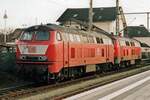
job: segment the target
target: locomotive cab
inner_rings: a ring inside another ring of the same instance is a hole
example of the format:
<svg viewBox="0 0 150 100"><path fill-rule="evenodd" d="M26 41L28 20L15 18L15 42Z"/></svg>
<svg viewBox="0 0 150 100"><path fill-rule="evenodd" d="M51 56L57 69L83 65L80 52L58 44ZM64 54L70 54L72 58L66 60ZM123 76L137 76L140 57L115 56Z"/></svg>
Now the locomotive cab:
<svg viewBox="0 0 150 100"><path fill-rule="evenodd" d="M36 77L37 73L39 75L38 78L42 77L40 76L48 75L44 73L47 73L48 69L49 66L53 64L56 60L55 53L55 37L56 31L47 26L39 25L41 26L35 26L28 28L22 32L22 33L19 39L16 43L17 44L16 55L17 63L18 67L17 68L20 75L29 75L29 73L33 74L29 76L33 77Z"/></svg>
<svg viewBox="0 0 150 100"><path fill-rule="evenodd" d="M46 27L38 26L36 27L32 27L26 30L22 33L18 42L17 43L17 59L20 61L35 62L35 61L40 62L46 61L45 62L49 60L47 56L48 52L47 54L48 47L49 49L49 44L53 42L53 38L52 40L53 35L53 31L45 28Z"/></svg>

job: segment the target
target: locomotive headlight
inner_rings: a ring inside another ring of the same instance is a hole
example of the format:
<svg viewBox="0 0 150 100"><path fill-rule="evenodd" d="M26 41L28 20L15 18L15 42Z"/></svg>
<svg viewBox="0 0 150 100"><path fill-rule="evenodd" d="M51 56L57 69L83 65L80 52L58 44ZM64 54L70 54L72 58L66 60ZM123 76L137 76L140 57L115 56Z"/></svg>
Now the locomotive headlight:
<svg viewBox="0 0 150 100"><path fill-rule="evenodd" d="M38 60L39 58L39 61L46 61L47 59L47 57L45 56L39 56Z"/></svg>
<svg viewBox="0 0 150 100"><path fill-rule="evenodd" d="M24 56L20 56L20 60L25 60L27 58Z"/></svg>

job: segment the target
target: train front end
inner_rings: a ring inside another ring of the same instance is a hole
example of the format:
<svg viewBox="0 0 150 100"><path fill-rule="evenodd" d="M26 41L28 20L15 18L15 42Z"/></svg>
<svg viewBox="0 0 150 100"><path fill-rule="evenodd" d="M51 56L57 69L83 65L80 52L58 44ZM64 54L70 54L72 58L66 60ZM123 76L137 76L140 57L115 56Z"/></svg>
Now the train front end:
<svg viewBox="0 0 150 100"><path fill-rule="evenodd" d="M55 32L46 26L39 25L41 26L35 26L28 28L23 32L22 33L18 41L16 42L17 46L17 50L16 54L17 64L18 65L17 67L19 75L25 76L29 76L33 78L40 78L47 77L47 71L48 67L55 58L54 59L54 52L52 48L54 39L53 41L54 34ZM52 51L53 53L51 53ZM49 56L50 55L52 56Z"/></svg>

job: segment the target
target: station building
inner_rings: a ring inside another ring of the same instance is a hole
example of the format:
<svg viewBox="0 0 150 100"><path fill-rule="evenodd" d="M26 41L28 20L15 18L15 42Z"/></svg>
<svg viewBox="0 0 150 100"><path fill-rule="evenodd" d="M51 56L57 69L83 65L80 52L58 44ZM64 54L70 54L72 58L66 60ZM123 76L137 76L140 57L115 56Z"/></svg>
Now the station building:
<svg viewBox="0 0 150 100"><path fill-rule="evenodd" d="M101 7L99 8L93 8L93 24L98 27L104 30L109 33L114 32L112 33L116 33L116 14L116 7ZM68 8L57 20L58 23L65 25L63 26L80 27L79 24L77 24L71 21L71 19L76 19L81 21L87 23L89 19L89 8ZM145 27L141 25L142 26L128 26L127 29L127 36L133 38L134 38L142 42L143 43L145 43L150 46L150 33ZM120 20L119 25L119 30L123 30L123 24L125 20ZM122 19L121 11L119 10L120 11L120 15L119 18ZM122 34L124 33L122 32L121 32ZM122 9L121 6L120 8Z"/></svg>
<svg viewBox="0 0 150 100"><path fill-rule="evenodd" d="M150 46L150 32L142 25L138 26L128 26L127 28L128 36L135 39L140 41L141 42L146 44Z"/></svg>
<svg viewBox="0 0 150 100"><path fill-rule="evenodd" d="M100 8L93 8L93 24L98 27L104 30L109 33L113 32L115 35L116 31L116 20L117 16L116 11L116 7L102 7ZM70 21L72 19L80 20L80 21L87 23L89 19L89 8L71 8L67 9L58 19L57 22L66 26L70 26L71 24L71 27L79 27L78 24L75 23ZM119 23L120 29L121 31L123 28L123 23L121 19ZM119 16L120 18L122 17L120 16Z"/></svg>

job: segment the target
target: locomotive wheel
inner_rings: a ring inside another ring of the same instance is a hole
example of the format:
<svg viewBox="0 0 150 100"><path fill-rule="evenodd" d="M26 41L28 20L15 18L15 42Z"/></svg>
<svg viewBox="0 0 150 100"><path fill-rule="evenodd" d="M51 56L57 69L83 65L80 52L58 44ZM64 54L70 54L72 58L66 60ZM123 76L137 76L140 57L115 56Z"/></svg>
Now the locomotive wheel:
<svg viewBox="0 0 150 100"><path fill-rule="evenodd" d="M116 64L113 66L114 70L119 71L120 67L120 64Z"/></svg>
<svg viewBox="0 0 150 100"><path fill-rule="evenodd" d="M97 66L96 64L96 74L102 73L102 67L99 63Z"/></svg>
<svg viewBox="0 0 150 100"><path fill-rule="evenodd" d="M130 62L128 60L126 63L126 67L130 67Z"/></svg>
<svg viewBox="0 0 150 100"><path fill-rule="evenodd" d="M113 70L113 66L110 62L109 67L111 72Z"/></svg>
<svg viewBox="0 0 150 100"><path fill-rule="evenodd" d="M18 66L20 65L18 65L17 72L17 77L23 79L25 78L25 69L23 65Z"/></svg>
<svg viewBox="0 0 150 100"><path fill-rule="evenodd" d="M109 69L109 64L103 64L102 67L102 72L104 73L108 71Z"/></svg>
<svg viewBox="0 0 150 100"><path fill-rule="evenodd" d="M63 70L59 72L60 73L55 74L55 82L60 82L64 80L65 79Z"/></svg>

